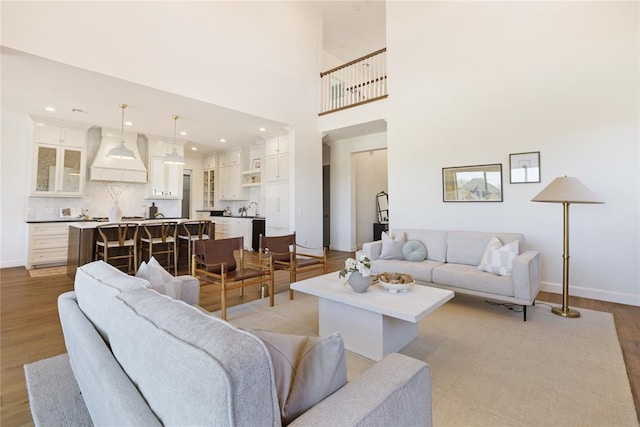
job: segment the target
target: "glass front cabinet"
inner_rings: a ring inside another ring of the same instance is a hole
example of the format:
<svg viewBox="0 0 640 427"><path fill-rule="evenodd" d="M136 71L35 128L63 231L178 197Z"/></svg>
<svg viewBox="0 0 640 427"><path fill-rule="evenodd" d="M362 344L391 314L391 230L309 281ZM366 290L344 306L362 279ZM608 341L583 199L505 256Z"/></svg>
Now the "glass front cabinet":
<svg viewBox="0 0 640 427"><path fill-rule="evenodd" d="M204 170L203 175L203 184L204 182L203 191L203 207L213 207L215 200L215 178L214 169Z"/></svg>
<svg viewBox="0 0 640 427"><path fill-rule="evenodd" d="M33 190L34 194L41 195L72 196L80 196L83 194L84 174L84 150L75 148L59 147L36 144L36 148L35 187Z"/></svg>
<svg viewBox="0 0 640 427"><path fill-rule="evenodd" d="M45 121L32 116L34 124L33 164L32 173L31 196L48 196L73 197L82 196L84 192L85 174L85 147L87 126L80 124L70 123L59 121Z"/></svg>

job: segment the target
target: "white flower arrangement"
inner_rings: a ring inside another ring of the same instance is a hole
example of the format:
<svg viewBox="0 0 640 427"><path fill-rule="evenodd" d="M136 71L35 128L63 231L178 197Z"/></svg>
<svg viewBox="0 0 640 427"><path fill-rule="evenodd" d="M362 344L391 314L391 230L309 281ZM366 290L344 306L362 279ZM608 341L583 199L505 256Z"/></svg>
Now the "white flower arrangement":
<svg viewBox="0 0 640 427"><path fill-rule="evenodd" d="M112 200L112 201L117 203L121 194L129 187L130 183L118 182L103 182L106 191Z"/></svg>
<svg viewBox="0 0 640 427"><path fill-rule="evenodd" d="M352 258L348 258L345 262L344 268L339 272L339 277L345 277L349 273L357 271L361 273L363 277L369 277L371 274L371 260L365 255L361 255L359 261Z"/></svg>

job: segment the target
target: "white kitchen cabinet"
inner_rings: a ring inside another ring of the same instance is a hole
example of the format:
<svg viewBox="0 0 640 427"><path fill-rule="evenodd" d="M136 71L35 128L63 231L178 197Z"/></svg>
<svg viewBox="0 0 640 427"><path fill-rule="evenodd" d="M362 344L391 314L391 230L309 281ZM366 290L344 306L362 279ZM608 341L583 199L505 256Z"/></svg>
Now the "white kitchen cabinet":
<svg viewBox="0 0 640 427"><path fill-rule="evenodd" d="M86 170L85 150L87 125L68 122L50 120L32 117L34 125L33 130L33 153L32 157L30 194L34 196L63 197L78 197L83 196Z"/></svg>
<svg viewBox="0 0 640 427"><path fill-rule="evenodd" d="M265 141L265 156L272 156L287 153L289 153L289 135L285 136L271 137Z"/></svg>
<svg viewBox="0 0 640 427"><path fill-rule="evenodd" d="M149 141L148 176L148 199L181 199L183 195L183 179L184 165L166 164L164 162L165 155L171 152L174 146L173 141L160 137L148 136ZM182 144L176 143L175 146L179 155L184 156L184 148Z"/></svg>
<svg viewBox="0 0 640 427"><path fill-rule="evenodd" d="M80 148L85 148L86 134L86 130L70 127L61 126L38 121L37 121L35 126L34 137L34 142L55 145L61 145Z"/></svg>
<svg viewBox="0 0 640 427"><path fill-rule="evenodd" d="M183 165L165 164L164 157L151 156L149 163L149 179L148 190L149 188L148 198L157 199L182 199Z"/></svg>
<svg viewBox="0 0 640 427"><path fill-rule="evenodd" d="M234 150L220 155L220 164L218 176L219 186L219 200L247 200L247 195L242 186L242 150Z"/></svg>
<svg viewBox="0 0 640 427"><path fill-rule="evenodd" d="M212 220L215 224L215 239L221 239L233 237L244 237L243 248L250 251L252 250L252 236L253 224L252 219L248 218L224 217L216 217Z"/></svg>
<svg viewBox="0 0 640 427"><path fill-rule="evenodd" d="M266 235L270 236L275 235L281 235L289 233L289 182L287 181L266 182L266 204L265 208L266 224Z"/></svg>
<svg viewBox="0 0 640 427"><path fill-rule="evenodd" d="M217 156L215 155L210 155L203 158L203 169L206 170L212 170L216 168L216 162Z"/></svg>
<svg viewBox="0 0 640 427"><path fill-rule="evenodd" d="M32 169L32 183L31 194L35 196L70 197L75 197L82 196L84 191L85 173L85 149L40 144L35 144L34 148L35 154L35 163Z"/></svg>
<svg viewBox="0 0 640 427"><path fill-rule="evenodd" d="M289 172L289 136L281 136L279 137L273 137L265 141L265 158L264 167L262 171L262 176L265 183L265 201L266 235L280 235L289 233L290 221Z"/></svg>
<svg viewBox="0 0 640 427"><path fill-rule="evenodd" d="M68 222L52 223L35 223L29 224L29 238L27 262L26 269L31 269L42 266L63 265L67 264L69 226Z"/></svg>

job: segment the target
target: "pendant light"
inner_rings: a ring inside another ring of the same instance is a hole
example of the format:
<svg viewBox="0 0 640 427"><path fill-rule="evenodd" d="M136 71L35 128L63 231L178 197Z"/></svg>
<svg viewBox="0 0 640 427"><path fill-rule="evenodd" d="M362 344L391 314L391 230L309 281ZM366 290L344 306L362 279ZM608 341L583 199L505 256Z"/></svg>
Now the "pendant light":
<svg viewBox="0 0 640 427"><path fill-rule="evenodd" d="M174 134L173 147L171 152L166 154L163 163L168 164L180 165L184 165L185 163L183 156L179 155L177 151L176 143L177 127L177 121L179 116L173 114L174 124Z"/></svg>
<svg viewBox="0 0 640 427"><path fill-rule="evenodd" d="M124 131L124 111L128 105L126 104L119 104L122 111L121 124L121 129L120 144L113 148L107 153L107 157L111 158L131 160L135 159L135 153L129 149L125 146Z"/></svg>

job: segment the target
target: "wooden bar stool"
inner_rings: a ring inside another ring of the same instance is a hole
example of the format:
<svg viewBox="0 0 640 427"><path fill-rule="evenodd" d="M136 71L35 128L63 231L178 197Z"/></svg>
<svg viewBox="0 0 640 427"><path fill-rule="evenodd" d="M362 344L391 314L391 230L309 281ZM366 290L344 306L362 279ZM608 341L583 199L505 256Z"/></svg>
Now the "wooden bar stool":
<svg viewBox="0 0 640 427"><path fill-rule="evenodd" d="M187 254L187 259L188 269L190 272L194 241L214 239L215 233L215 223L213 223L209 220L192 220L181 223L178 228L178 259L182 258L183 251L186 246Z"/></svg>
<svg viewBox="0 0 640 427"><path fill-rule="evenodd" d="M162 260L166 255L166 263L164 266L167 270L173 268L174 272L174 276L177 275L177 221L160 221L149 224L144 224L139 246L141 260L148 261L152 256L158 258L158 255L163 255L157 261L162 264ZM145 250L147 256L145 257Z"/></svg>
<svg viewBox="0 0 640 427"><path fill-rule="evenodd" d="M96 226L99 235L96 241L95 254L95 259L104 261L118 268L122 269L125 266L117 261L127 259L126 270L128 274L136 274L138 263L138 250L137 243L139 227L137 223L115 223Z"/></svg>

